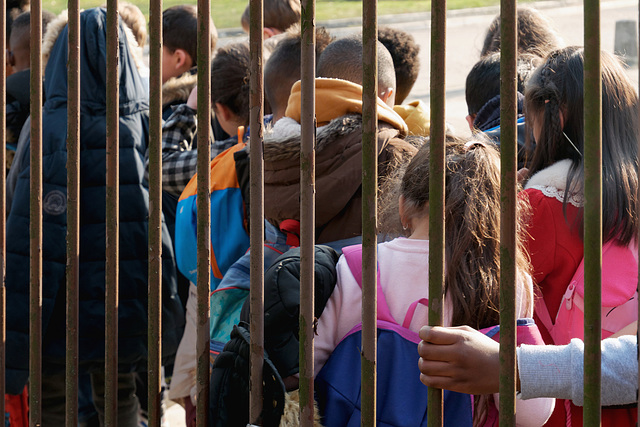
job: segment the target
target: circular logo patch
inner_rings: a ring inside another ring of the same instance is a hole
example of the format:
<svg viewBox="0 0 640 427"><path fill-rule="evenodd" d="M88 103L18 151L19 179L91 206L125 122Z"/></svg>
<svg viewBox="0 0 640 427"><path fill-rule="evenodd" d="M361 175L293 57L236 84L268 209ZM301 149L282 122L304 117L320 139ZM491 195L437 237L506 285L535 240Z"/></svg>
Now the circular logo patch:
<svg viewBox="0 0 640 427"><path fill-rule="evenodd" d="M62 191L54 190L47 193L44 198L43 203L43 208L44 212L50 215L58 215L63 214L66 210L66 195Z"/></svg>

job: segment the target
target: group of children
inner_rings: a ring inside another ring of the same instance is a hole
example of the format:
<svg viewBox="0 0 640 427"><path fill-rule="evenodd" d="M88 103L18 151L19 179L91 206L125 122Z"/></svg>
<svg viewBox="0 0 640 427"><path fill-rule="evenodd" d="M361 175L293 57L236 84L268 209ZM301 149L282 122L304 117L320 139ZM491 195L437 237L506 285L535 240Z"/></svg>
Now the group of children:
<svg viewBox="0 0 640 427"><path fill-rule="evenodd" d="M419 73L418 47L409 33L381 27L378 45L378 160L382 219L378 252L378 310L401 336L410 337L412 353L423 358L409 369L415 380L472 394L468 425L489 426L495 423L499 397L492 381L461 376L473 371L474 365L442 352L438 345L477 342L492 350L489 337L499 322L500 243L500 172L499 19L490 25L480 59L468 75L466 93L472 137L446 136L444 327L469 326L474 329L421 329L427 323L429 236L429 116L422 101L406 102ZM196 166L198 146L210 148L212 338L221 344L214 354L234 352L229 342L234 324L249 320L246 300L249 284L249 102L250 50L246 41L216 48L217 32L211 22L211 100L211 115L204 118L212 126L211 141L198 141L196 103L197 8L184 5L171 7L163 12L163 261L163 364L169 385L169 397L185 405L187 426L195 423L196 387ZM531 322L521 323L534 332L520 336L523 344L557 344L543 315L555 318L584 255L582 238L584 129L583 108L583 48L566 47L539 12L524 8L519 11L518 105L518 160L523 181L517 208L516 317L534 318L543 338ZM362 303L361 266L339 253L358 254L362 224L362 36L356 35L335 39L321 27L316 31L316 188L315 239L326 255L316 260L316 317L314 372L321 384L317 397L324 416L335 407L335 367L341 363L341 343L359 327ZM269 0L265 2L265 107L264 164L265 261L265 347L282 379L289 403L297 386L297 349L283 343L297 342L298 283L294 273L280 274L282 266L299 263L300 212L301 82L300 2ZM122 5L120 30L120 182L121 212L119 376L118 426L138 426L141 409L136 393L137 374L146 371L147 219L148 213L148 72L140 60L147 33L142 14ZM81 130L80 369L89 376L92 398L101 423L104 415L104 305L106 88L104 9L82 11L81 80L82 126ZM46 51L43 122L44 214L43 277L43 425L60 425L64 419L64 316L66 205L66 20L60 17L50 24L44 43ZM617 57L602 53L603 240L634 251L637 265L636 220L638 98ZM7 227L7 349L7 391L14 394L22 393L28 376L29 168L29 128L18 126L22 134L8 184L12 198ZM535 400L517 400L517 425L581 425L581 409L543 392L526 394ZM12 65L20 75L24 28L25 14L15 19L10 40ZM626 408L603 409L603 425L635 425L637 411ZM526 363L529 345L518 351L522 385L531 383L531 369ZM488 351L469 352L480 366L496 366ZM278 414L289 421L297 406L286 404ZM329 426L348 423L333 409ZM402 413L402 408L383 407L383 411ZM494 371L488 367L479 378L488 378ZM248 29L248 7L241 20ZM219 395L218 402L235 396Z"/></svg>

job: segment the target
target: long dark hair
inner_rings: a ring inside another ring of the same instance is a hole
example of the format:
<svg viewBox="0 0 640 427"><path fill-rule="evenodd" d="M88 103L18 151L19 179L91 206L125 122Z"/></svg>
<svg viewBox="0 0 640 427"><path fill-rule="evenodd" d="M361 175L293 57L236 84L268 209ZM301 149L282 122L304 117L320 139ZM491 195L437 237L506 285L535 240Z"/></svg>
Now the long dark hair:
<svg viewBox="0 0 640 427"><path fill-rule="evenodd" d="M445 291L453 309L452 326L467 325L479 329L499 323L500 243L500 157L498 151L491 143L478 140L466 140L449 136L446 144L445 231ZM428 214L429 188L429 143L423 145L408 165L402 179L400 194L404 197L405 213L408 217L420 217ZM528 205L524 200L519 200L518 206L516 266L520 285L526 282L530 268L522 237L522 220ZM523 297L530 302L533 295L522 292Z"/></svg>
<svg viewBox="0 0 640 427"><path fill-rule="evenodd" d="M529 126L536 120L540 120L541 131L533 153L530 170L532 174L561 160L569 159L572 164L567 178L564 205L570 194L583 194L583 155L584 151L583 82L584 50L578 47L569 47L551 52L544 65L538 68L528 82L525 93L525 117ZM620 62L610 54L601 52L602 72L602 173L603 195L603 237L606 242L615 238L622 244L628 244L637 233L636 200L638 181L637 167L638 109L638 97ZM560 112L565 120L562 127Z"/></svg>

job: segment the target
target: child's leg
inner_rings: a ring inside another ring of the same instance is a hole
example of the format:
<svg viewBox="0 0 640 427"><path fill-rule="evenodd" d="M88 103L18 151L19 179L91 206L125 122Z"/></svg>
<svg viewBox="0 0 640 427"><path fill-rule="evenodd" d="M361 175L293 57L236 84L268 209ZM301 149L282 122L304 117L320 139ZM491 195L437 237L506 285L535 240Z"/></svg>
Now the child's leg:
<svg viewBox="0 0 640 427"><path fill-rule="evenodd" d="M118 374L117 423L118 427L137 427L140 408L138 398L136 394L135 373ZM105 401L104 397L105 387L105 377L103 372L91 374L91 380L94 404L99 415L101 425L104 425L104 419L105 411L104 407Z"/></svg>

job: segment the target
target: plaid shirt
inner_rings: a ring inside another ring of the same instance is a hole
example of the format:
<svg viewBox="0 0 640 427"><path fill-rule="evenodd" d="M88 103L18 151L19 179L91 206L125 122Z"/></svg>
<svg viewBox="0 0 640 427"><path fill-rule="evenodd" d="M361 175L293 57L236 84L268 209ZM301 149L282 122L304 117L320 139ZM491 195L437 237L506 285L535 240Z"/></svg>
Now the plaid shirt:
<svg viewBox="0 0 640 427"><path fill-rule="evenodd" d="M176 106L170 117L164 122L162 130L162 189L179 197L186 186L196 172L197 166L197 136L196 132L197 124L196 111L185 104ZM211 152L209 157L212 159L238 142L235 136L222 141L213 141L210 145ZM148 152L145 159L146 170L145 175L148 180Z"/></svg>

